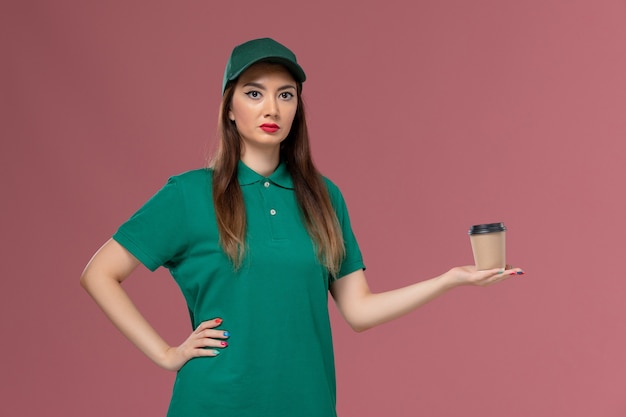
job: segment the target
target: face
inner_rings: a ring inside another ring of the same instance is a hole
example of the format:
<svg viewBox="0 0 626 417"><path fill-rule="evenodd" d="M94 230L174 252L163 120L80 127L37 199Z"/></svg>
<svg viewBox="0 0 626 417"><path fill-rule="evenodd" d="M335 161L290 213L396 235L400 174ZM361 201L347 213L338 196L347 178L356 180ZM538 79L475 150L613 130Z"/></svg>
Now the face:
<svg viewBox="0 0 626 417"><path fill-rule="evenodd" d="M265 63L259 63L252 66L241 75L236 84L228 116L235 124L243 142L245 152L255 149L279 148L280 144L287 136L291 128L297 108L297 84L289 72L281 65Z"/></svg>

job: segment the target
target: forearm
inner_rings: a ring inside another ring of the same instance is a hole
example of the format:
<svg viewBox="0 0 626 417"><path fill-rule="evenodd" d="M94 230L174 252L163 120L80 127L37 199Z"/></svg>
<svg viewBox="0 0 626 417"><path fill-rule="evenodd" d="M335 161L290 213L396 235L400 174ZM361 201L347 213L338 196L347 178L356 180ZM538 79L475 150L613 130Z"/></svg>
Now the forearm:
<svg viewBox="0 0 626 417"><path fill-rule="evenodd" d="M360 298L354 300L353 304L344 309L344 316L351 326L357 331L362 331L397 318L414 310L445 293L455 286L447 282L440 276L404 287L379 293L364 292Z"/></svg>
<svg viewBox="0 0 626 417"><path fill-rule="evenodd" d="M406 314L445 293L455 287L463 285L486 286L499 282L511 276L525 274L520 268L508 269L477 270L475 266L454 267L440 276L411 285L390 291L375 294L370 292L363 270L358 270L332 283L330 290L341 313L354 330L363 331Z"/></svg>
<svg viewBox="0 0 626 417"><path fill-rule="evenodd" d="M120 331L126 337L146 355L158 365L165 368L165 362L166 352L170 347L158 334L138 310L118 280L99 275L92 275L86 275L81 280L81 284L96 302L105 314Z"/></svg>
<svg viewBox="0 0 626 417"><path fill-rule="evenodd" d="M414 310L449 291L453 287L446 283L440 276L413 284L408 286L385 292L377 293L364 297L361 308L361 315L365 329L387 322L404 315Z"/></svg>

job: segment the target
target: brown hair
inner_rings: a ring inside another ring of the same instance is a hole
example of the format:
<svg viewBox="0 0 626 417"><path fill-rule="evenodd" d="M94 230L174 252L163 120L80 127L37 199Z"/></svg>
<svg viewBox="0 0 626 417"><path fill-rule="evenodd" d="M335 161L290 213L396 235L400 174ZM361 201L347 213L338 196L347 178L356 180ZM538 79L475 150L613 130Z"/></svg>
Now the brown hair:
<svg viewBox="0 0 626 417"><path fill-rule="evenodd" d="M301 95L302 89L301 83L297 83L297 108L290 132L281 144L280 155L293 179L295 193L307 229L316 247L319 261L335 276L345 255L345 250L342 233L325 184L322 177L315 167L311 157L304 105ZM245 251L246 216L243 197L237 177L237 168L241 153L241 140L235 124L229 119L228 114L234 93L235 81L229 83L224 92L220 108L218 124L219 146L210 164L213 169L213 199L221 245L237 269L241 264Z"/></svg>

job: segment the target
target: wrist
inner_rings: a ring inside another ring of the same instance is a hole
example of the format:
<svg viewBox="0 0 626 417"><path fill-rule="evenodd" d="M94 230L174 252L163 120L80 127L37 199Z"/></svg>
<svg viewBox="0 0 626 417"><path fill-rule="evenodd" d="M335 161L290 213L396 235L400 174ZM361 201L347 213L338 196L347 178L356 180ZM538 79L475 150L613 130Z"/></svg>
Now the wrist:
<svg viewBox="0 0 626 417"><path fill-rule="evenodd" d="M173 367L175 352L175 347L166 346L163 350L159 351L156 356L152 358L156 365L164 369L169 370L175 370Z"/></svg>
<svg viewBox="0 0 626 417"><path fill-rule="evenodd" d="M458 278L454 273L453 268L438 277L442 287L445 291L464 285L463 281Z"/></svg>

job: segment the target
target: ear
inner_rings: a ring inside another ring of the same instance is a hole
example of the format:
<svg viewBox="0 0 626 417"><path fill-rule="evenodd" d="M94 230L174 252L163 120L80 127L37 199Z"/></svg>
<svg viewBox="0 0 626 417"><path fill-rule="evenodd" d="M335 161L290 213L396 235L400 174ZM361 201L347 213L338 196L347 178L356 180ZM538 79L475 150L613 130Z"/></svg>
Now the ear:
<svg viewBox="0 0 626 417"><path fill-rule="evenodd" d="M235 117L232 111L230 109L228 112L228 116L231 121L233 122L235 121Z"/></svg>

